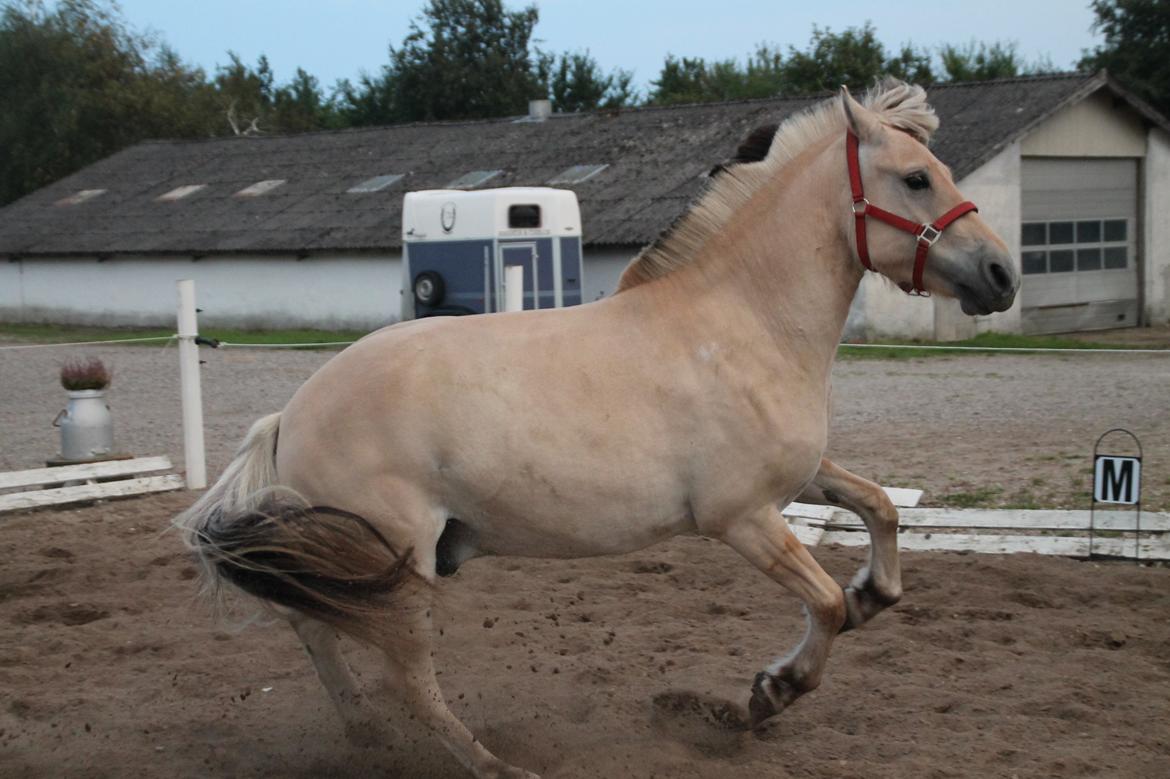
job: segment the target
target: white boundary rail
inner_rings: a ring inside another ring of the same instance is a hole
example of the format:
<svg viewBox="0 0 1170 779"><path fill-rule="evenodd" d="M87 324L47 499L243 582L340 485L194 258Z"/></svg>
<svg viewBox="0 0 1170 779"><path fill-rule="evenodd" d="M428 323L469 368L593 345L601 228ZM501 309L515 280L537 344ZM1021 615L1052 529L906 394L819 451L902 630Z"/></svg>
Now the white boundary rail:
<svg viewBox="0 0 1170 779"><path fill-rule="evenodd" d="M900 508L899 548L910 551L946 550L996 554L1025 553L1078 557L1089 557L1090 512L1069 510L1003 510L924 508ZM1093 550L1095 555L1155 561L1170 560L1170 513L1143 513L1140 539L1135 540L1135 515L1127 512L1116 512L1097 517ZM859 517L844 509L793 503L784 510L798 539L810 546L820 545L865 546L870 542ZM1118 533L1118 537L1102 537L1100 533Z"/></svg>
<svg viewBox="0 0 1170 779"><path fill-rule="evenodd" d="M0 512L181 489L184 485L183 479L176 474L142 475L171 470L172 464L168 457L148 457L0 473L0 490L19 489L23 491L0 494Z"/></svg>

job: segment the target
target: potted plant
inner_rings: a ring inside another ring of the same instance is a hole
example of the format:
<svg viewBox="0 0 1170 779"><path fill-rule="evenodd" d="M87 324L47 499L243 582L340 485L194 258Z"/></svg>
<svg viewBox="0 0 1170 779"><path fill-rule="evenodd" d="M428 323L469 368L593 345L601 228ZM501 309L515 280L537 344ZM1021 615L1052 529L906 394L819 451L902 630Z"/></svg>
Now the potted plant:
<svg viewBox="0 0 1170 779"><path fill-rule="evenodd" d="M112 419L105 397L113 372L98 358L68 360L61 366L60 381L69 398L67 407L59 413L52 423L61 430L61 460L84 461L99 459L110 454L113 449Z"/></svg>

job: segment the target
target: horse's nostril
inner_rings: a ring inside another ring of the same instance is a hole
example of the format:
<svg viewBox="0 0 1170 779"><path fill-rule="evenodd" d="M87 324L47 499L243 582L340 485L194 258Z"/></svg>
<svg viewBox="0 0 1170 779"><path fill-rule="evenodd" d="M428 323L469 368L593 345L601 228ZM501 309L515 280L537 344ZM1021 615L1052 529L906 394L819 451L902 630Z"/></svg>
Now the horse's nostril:
<svg viewBox="0 0 1170 779"><path fill-rule="evenodd" d="M1011 275L1003 265L994 262L989 265L989 272L993 287L1000 292L1008 292L1012 287L1012 279Z"/></svg>

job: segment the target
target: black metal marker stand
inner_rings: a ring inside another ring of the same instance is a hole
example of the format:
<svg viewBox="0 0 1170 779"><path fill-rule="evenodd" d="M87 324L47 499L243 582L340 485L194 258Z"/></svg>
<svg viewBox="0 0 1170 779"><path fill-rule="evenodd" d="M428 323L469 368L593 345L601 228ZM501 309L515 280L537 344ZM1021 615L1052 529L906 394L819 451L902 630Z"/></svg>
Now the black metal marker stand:
<svg viewBox="0 0 1170 779"><path fill-rule="evenodd" d="M1135 561L1140 562L1141 536L1140 519L1141 515L1140 468L1142 457L1142 447L1136 435L1124 428L1113 428L1102 434L1095 443L1093 454L1093 470L1094 476L1091 505L1089 533L1089 558L1094 557L1095 515L1098 502L1127 504L1136 506L1135 527ZM1112 433L1121 433L1130 437L1137 448L1137 456L1104 454L1100 452L1101 442ZM1129 471L1123 470L1119 474L1107 467L1113 463L1102 463L1103 459L1107 461L1135 461L1138 469ZM1107 468L1105 472L1109 478L1101 479L1102 468ZM1132 485L1128 482L1129 477L1133 479ZM1114 494L1112 490L1117 490L1119 494Z"/></svg>

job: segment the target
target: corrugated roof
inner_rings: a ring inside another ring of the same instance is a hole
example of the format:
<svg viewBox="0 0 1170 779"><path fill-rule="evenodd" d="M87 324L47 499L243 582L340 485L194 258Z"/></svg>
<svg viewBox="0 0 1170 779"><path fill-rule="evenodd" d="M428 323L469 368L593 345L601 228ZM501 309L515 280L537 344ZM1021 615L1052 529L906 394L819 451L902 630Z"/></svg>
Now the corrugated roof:
<svg viewBox="0 0 1170 779"><path fill-rule="evenodd" d="M410 190L439 188L474 170L501 170L490 186L540 186L573 165L607 164L602 172L570 187L580 198L586 244L639 245L655 239L702 189L704 172L732 155L739 141L754 127L779 120L825 97L782 98L554 116L545 122L491 121L405 125L296 135L142 143L107 158L0 210L0 255L283 253L383 250L400 247L402 193ZM1111 83L1104 75L1066 74L932 87L928 94L942 121L932 148L960 179L1057 110ZM346 192L385 171L405 172L401 179L380 190L358 196ZM288 182L259 198L238 198L231 195L261 180ZM194 181L208 186L177 202L157 203L158 196ZM87 188L108 190L100 197L66 208L52 205Z"/></svg>

